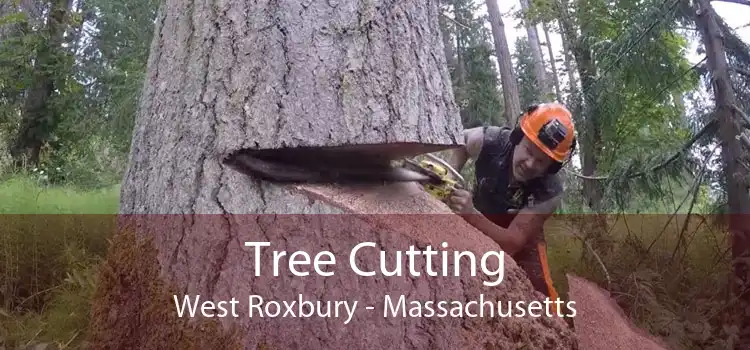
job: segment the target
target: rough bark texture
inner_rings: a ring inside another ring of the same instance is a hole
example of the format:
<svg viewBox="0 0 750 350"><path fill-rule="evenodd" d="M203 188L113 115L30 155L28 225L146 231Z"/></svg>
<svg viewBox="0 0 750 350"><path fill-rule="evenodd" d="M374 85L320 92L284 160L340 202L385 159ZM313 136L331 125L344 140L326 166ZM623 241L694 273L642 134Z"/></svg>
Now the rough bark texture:
<svg viewBox="0 0 750 350"><path fill-rule="evenodd" d="M746 348L750 342L750 272L750 221L747 217L750 212L750 197L747 185L743 180L748 178L748 171L741 163L748 153L742 146L739 139L741 118L736 109L737 101L731 84L725 49L722 40L722 33L717 22L717 16L708 0L699 0L696 7L697 19L696 23L702 37L707 57L707 64L711 73L713 94L715 98L716 111L715 115L719 124L718 135L721 141L726 191L728 198L729 228L732 238L733 277L730 282L738 304L734 311L736 315L735 321L739 327L739 338L735 344L735 349Z"/></svg>
<svg viewBox="0 0 750 350"><path fill-rule="evenodd" d="M605 349L610 350L628 350L632 349L647 350L665 350L669 348L659 339L647 333L633 324L614 300L610 298L609 293L595 284L572 274L567 274L570 300L575 301L577 314L574 321L580 349L593 350Z"/></svg>
<svg viewBox="0 0 750 350"><path fill-rule="evenodd" d="M122 192L122 212L218 213L223 211L216 195L228 193L253 197L246 185L229 184L219 161L225 154L239 149L411 142L428 145L415 152L433 151L460 143L461 121L454 101L438 23L438 9L435 3L388 1L355 2L347 1L337 3L300 1L248 2L232 0L214 3L169 0L159 16L151 51L140 113L135 126L130 162ZM248 209L223 207L228 211Z"/></svg>
<svg viewBox="0 0 750 350"><path fill-rule="evenodd" d="M461 127L451 90L434 2L273 2L267 5L233 0L215 3L169 0L158 18L141 108L132 145L131 163L123 182L121 213L151 215L123 216L125 233L118 236L104 266L92 316L92 348L138 348L142 349L232 347L248 349L455 348L516 348L575 349L575 337L562 319L546 317L383 318L384 295L405 296L410 300L477 300L482 293L486 300L505 302L542 300L521 269L506 257L504 281L497 287L484 287L482 275L473 276L466 264L458 277L361 277L348 267L348 253L358 242L377 242L361 254L360 266L379 269L379 248L393 258L394 251L447 243L450 249L480 254L500 247L413 183L357 188L314 186L282 186L255 180L220 165L221 156L241 148L277 148L282 146L416 143L424 153L458 144ZM361 302L349 325L341 318L249 318L247 300L252 293L274 301L293 301L299 293L309 300ZM331 251L336 255L335 276L293 277L285 267L277 277L271 273L273 250ZM240 317L179 319L172 295L189 295L215 301L238 298ZM252 249L243 245L247 240L272 242L261 258L264 273L256 277ZM373 215L380 213L430 213L442 215L424 216ZM416 270L425 275L424 260L417 259ZM362 214L358 215L277 215L282 214ZM160 215L156 213L225 215ZM432 266L441 271L441 263Z"/></svg>
<svg viewBox="0 0 750 350"><path fill-rule="evenodd" d="M513 71L511 57L504 29L504 25L498 5L497 0L486 0L486 4L490 23L494 40L494 44L501 77L501 83L503 92L505 111L505 117L508 125L513 126L521 113L520 99L516 76Z"/></svg>

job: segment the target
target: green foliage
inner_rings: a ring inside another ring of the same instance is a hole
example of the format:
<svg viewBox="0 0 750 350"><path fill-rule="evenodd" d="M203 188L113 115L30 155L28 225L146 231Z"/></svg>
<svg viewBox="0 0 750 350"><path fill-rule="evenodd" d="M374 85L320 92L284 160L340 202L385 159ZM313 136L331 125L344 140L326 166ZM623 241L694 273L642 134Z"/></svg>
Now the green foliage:
<svg viewBox="0 0 750 350"><path fill-rule="evenodd" d="M160 3L158 0L134 0L125 2L106 0L92 0L86 5L99 12L95 25L98 33L84 59L87 63L87 72L93 77L93 83L89 85L89 107L94 109L98 117L95 124L104 137L111 140L115 152L127 152L130 145L131 133L137 112L139 99L145 73L157 10ZM90 120L84 124L91 128Z"/></svg>
<svg viewBox="0 0 750 350"><path fill-rule="evenodd" d="M30 85L34 70L33 64L29 57L33 57L39 46L43 44L42 38L34 32L26 32L18 30L8 30L17 27L26 28L26 16L19 12L3 16L0 20L6 23L6 28L0 27L8 33L0 40L0 104L4 108L0 108L0 129L6 132L11 132L16 129L13 125L18 121L18 113L24 101L24 90Z"/></svg>
<svg viewBox="0 0 750 350"><path fill-rule="evenodd" d="M519 95L521 106L528 106L540 102L538 97L542 92L539 84L536 80L536 76L534 70L534 64L531 49L528 41L524 36L516 40L513 56L516 62L515 69L518 79Z"/></svg>
<svg viewBox="0 0 750 350"><path fill-rule="evenodd" d="M114 214L118 210L119 187L95 191L78 191L72 188L50 188L38 183L38 179L17 176L0 183L0 221L0 247L0 290L4 291L0 296L0 347L19 348L28 343L58 343L76 347L86 336L91 296L94 290L97 264L106 252L108 235L113 232L115 215L53 215L58 214Z"/></svg>
<svg viewBox="0 0 750 350"><path fill-rule="evenodd" d="M2 141L7 144L15 138L21 117L39 118L34 132L43 142L40 164L35 164L37 171L45 171L49 184L71 184L87 188L108 186L119 181L123 168L122 163L129 149L130 139L144 76L157 8L160 2L156 0L142 0L122 2L106 0L85 1L82 8L68 9L61 29L73 35L66 36L62 45L56 44L55 33L45 26L31 28L23 11L15 12L2 18L3 23L14 24L0 43L0 106L0 134L6 136ZM34 80L47 75L54 84L53 94L45 98L42 113L36 116L24 113L25 92L33 86ZM51 176L58 168L63 169L57 176ZM84 32L89 37L84 40L81 36ZM23 173L31 170L17 169Z"/></svg>
<svg viewBox="0 0 750 350"><path fill-rule="evenodd" d="M497 74L490 60L492 51L488 46L478 46L464 49L463 54L466 60L466 84L457 87L457 94L464 102L462 110L463 122L464 127L469 128L484 125L501 123L502 103L500 99L500 93L497 88L498 81Z"/></svg>
<svg viewBox="0 0 750 350"><path fill-rule="evenodd" d="M598 0L576 0L571 3L573 18L559 18L569 22L582 33L574 48L582 55L587 49L593 60L589 71L593 79L592 85L584 86L583 94L588 104L583 117L593 123L577 123L582 142L598 135L596 148L588 147L582 151L595 153L597 161L596 170L598 174L608 174L610 181L603 184L606 189L604 206L620 206L631 201L626 197L642 193L657 196L664 192L660 185L667 183L664 175L674 181L687 173L679 165L685 165L684 161L674 163L651 178L640 177L631 179L630 174L651 169L664 159L673 155L692 135L681 107L673 99L698 87L698 76L690 73L690 65L685 56L687 40L676 32L675 11L674 2L619 0L614 3ZM545 4L553 7L559 4Z"/></svg>
<svg viewBox="0 0 750 350"><path fill-rule="evenodd" d="M615 241L614 250L610 254L598 253L603 264L586 264L581 259L583 252L589 249L582 241L585 234L583 223L591 220L585 215L565 215L554 217L546 226L551 274L558 290L563 298L567 296L566 273L573 273L593 281L609 290L612 296L637 325L658 336L674 349L725 349L727 336L724 331L721 311L731 306L732 301L719 297L726 293L729 264L725 253L729 242L725 239L723 230L713 224L709 216L665 215L642 215L609 215L607 219L610 229L607 236Z"/></svg>
<svg viewBox="0 0 750 350"><path fill-rule="evenodd" d="M463 124L466 128L484 125L501 123L503 109L498 74L495 65L494 53L490 31L485 26L487 18L474 15L484 6L484 1L468 0L453 1L453 6L448 7L452 10L454 16L461 25L448 21L444 23L444 32L449 33L456 55L457 66L451 73L453 83L454 97L460 109Z"/></svg>

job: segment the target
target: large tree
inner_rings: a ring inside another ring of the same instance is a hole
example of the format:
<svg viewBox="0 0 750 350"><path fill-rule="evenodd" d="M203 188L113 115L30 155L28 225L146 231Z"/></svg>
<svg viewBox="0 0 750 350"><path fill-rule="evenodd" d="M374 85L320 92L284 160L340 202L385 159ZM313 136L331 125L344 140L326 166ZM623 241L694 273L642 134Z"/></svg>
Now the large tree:
<svg viewBox="0 0 750 350"><path fill-rule="evenodd" d="M696 25L700 32L706 55L707 68L710 74L711 89L715 99L715 108L714 117L718 124L718 137L722 146L721 155L725 180L724 184L727 195L727 210L729 214L729 231L731 238L733 272L731 282L733 296L737 302L735 323L738 327L738 339L734 346L735 349L745 348L750 341L750 277L750 226L746 216L750 211L750 173L747 168L748 159L747 154L750 147L750 143L742 127L746 122L734 91L730 77L730 67L727 61L727 53L723 41L723 37L732 37L734 33L722 32L719 18L708 0L700 0L693 9L696 16Z"/></svg>
<svg viewBox="0 0 750 350"><path fill-rule="evenodd" d="M504 101L506 125L512 126L516 124L516 119L520 116L522 107L521 108L516 74L514 74L511 57L505 32L505 26L498 5L497 0L486 0L488 16L491 27L494 40L495 51L500 73Z"/></svg>
<svg viewBox="0 0 750 350"><path fill-rule="evenodd" d="M447 207L419 190L414 183L366 188L280 185L245 176L223 165L225 155L241 149L277 150L290 147L355 145L393 158L453 147L460 143L461 124L451 90L438 22L438 8L434 2L348 1L338 3L289 1L264 4L236 1L209 4L198 1L180 2L169 0L160 12L150 53L141 106L135 125L129 167L124 178L121 200L122 230L112 243L108 261L103 265L92 315L92 342L95 348L230 347L327 348L396 346L452 348L511 347L519 343L554 349L569 349L575 345L571 332L561 319L544 317L478 318L382 318L384 294L403 295L419 300L475 300L528 301L539 299L524 273L507 256L504 262L505 275L502 284L491 289L481 284L486 278L472 275L465 264L459 277L360 277L348 268L347 252L360 242L377 241L376 248L366 248L358 265L378 269L378 248L393 258L395 251L447 242L450 249L482 253L500 248L456 215L408 217L353 215L278 216L272 214L371 213L397 212L450 213ZM375 307L375 311L360 310L346 326L345 318L247 318L247 295L256 293L268 300L295 300L299 293L312 300L348 300ZM268 269L256 276L252 248L244 247L242 241L269 241L272 245L259 260L264 264L274 261L269 250L333 251L336 256L335 276L294 277L285 269L275 278ZM240 299L240 318L178 319L173 298L189 294L215 300ZM427 267L418 261L415 268L424 276ZM491 269L503 261L488 261Z"/></svg>

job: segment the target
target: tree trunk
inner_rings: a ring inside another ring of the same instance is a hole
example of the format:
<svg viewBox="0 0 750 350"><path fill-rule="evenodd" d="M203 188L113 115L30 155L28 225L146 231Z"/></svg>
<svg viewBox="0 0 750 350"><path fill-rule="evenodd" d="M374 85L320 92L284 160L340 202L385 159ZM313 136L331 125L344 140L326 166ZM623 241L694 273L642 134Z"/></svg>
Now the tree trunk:
<svg viewBox="0 0 750 350"><path fill-rule="evenodd" d="M732 238L732 254L734 273L731 279L734 295L738 301L738 306L734 308L739 329L739 337L734 348L739 349L750 343L750 278L750 222L746 217L750 212L750 196L747 182L748 172L740 163L747 158L748 151L743 149L738 137L741 133L740 123L742 119L736 110L737 102L730 81L729 71L722 39L723 35L717 22L717 16L708 0L698 0L696 23L702 37L707 57L707 64L711 73L713 93L715 98L716 111L715 115L719 124L718 135L722 143L722 157L724 168L726 192L728 196L729 228Z"/></svg>
<svg viewBox="0 0 750 350"><path fill-rule="evenodd" d="M581 144L582 166L583 175L594 176L597 168L597 163L601 142L601 137L597 119L597 106L594 97L597 91L593 91L596 72L591 49L587 41L582 39L586 37L584 32L581 37L577 36L570 19L570 15L562 2L558 4L558 9L561 13L560 23L563 34L563 42L567 41L572 54L575 59L581 81L581 92L584 104L582 108L578 106L581 101L576 97L573 101L574 109L578 111L576 119L578 123L582 119L585 132L578 140ZM597 212L602 209L602 194L601 185L598 180L583 179L583 195L590 208ZM579 116L580 112L586 115L583 119Z"/></svg>
<svg viewBox="0 0 750 350"><path fill-rule="evenodd" d="M497 2L497 0L486 0L486 4L490 23L494 40L494 44L500 72L503 91L505 111L505 117L509 126L515 125L517 119L521 113L520 99L516 76L513 71L511 57L504 29L504 25Z"/></svg>
<svg viewBox="0 0 750 350"><path fill-rule="evenodd" d="M563 33L561 40L563 48L565 69L568 76L570 93L570 97L567 103L572 105L578 93L578 84L575 73L576 71L573 65L573 59L571 56L572 50L571 52L569 41L570 39Z"/></svg>
<svg viewBox="0 0 750 350"><path fill-rule="evenodd" d="M455 55L454 44L447 20L440 14L440 21L439 21L443 43L445 57L449 72L455 71L456 67L456 60ZM446 0L442 0L441 3L442 3Z"/></svg>
<svg viewBox="0 0 750 350"><path fill-rule="evenodd" d="M550 62L552 73L553 82L555 93L556 98L559 103L563 103L562 93L560 86L559 78L557 74L556 62L549 34L549 29L547 23L543 23L542 25L544 33L549 56L550 56Z"/></svg>
<svg viewBox="0 0 750 350"><path fill-rule="evenodd" d="M123 213L169 213L222 212L221 205L211 198L224 172L216 160L239 149L356 144L419 143L421 148L403 147L395 157L452 147L458 143L462 129L442 49L436 6L416 6L414 10L392 2L331 9L326 5L291 4L275 6L249 5L244 9L231 2L219 11L196 3L188 8L195 17L192 21L179 19L177 9L168 8L163 31L156 38L174 35L177 42L156 41L152 49L152 65L145 88L141 116L137 122L131 153L131 168L127 172L122 193ZM170 169L184 169L180 173L192 173L192 180L180 175L183 187L167 182L152 182L172 173ZM241 25L233 17L245 11L259 14ZM152 145L165 138L173 151L166 153ZM177 121L192 118L174 125L162 123L162 118ZM184 30L167 35L173 26L185 26ZM308 13L302 20L288 13ZM194 202L185 198L199 192ZM331 11L327 16L320 16L319 11Z"/></svg>
<svg viewBox="0 0 750 350"><path fill-rule="evenodd" d="M38 164L41 150L56 126L58 117L55 112L54 108L50 108L49 103L55 88L54 68L57 64L62 47L66 16L72 5L72 0L55 0L49 13L45 30L47 40L40 48L36 58L35 68L33 74L31 84L27 90L27 95L24 102L21 124L10 148L11 154L17 166L33 166Z"/></svg>
<svg viewBox="0 0 750 350"><path fill-rule="evenodd" d="M683 93L674 93L673 98L675 102L675 107L679 110L680 116L680 120L682 124L681 127L685 127L685 128L689 127L690 123L690 119L687 112L684 101L685 98Z"/></svg>
<svg viewBox="0 0 750 350"><path fill-rule="evenodd" d="M458 87L463 87L466 82L466 67L465 60L463 54L465 48L463 30L465 29L460 26L457 26L455 31L456 35L456 79ZM461 15L461 11L459 9L459 2L454 0L453 4L454 6L455 20L460 23L463 23L463 19Z"/></svg>
<svg viewBox="0 0 750 350"><path fill-rule="evenodd" d="M542 96L538 96L537 98L543 100L539 102L548 100L550 92L550 85L546 76L546 70L542 53L540 41L537 28L536 26L527 22L525 26L534 64L534 69L536 81L539 85ZM528 12L530 8L529 1L527 0L520 0L521 7L524 14Z"/></svg>
<svg viewBox="0 0 750 350"><path fill-rule="evenodd" d="M574 117L578 125L583 125L582 131L579 135L578 139L582 164L582 174L589 177L595 176L598 165L598 159L601 152L601 135L597 118L599 112L595 97L594 84L596 73L596 68L592 56L592 51L585 33L578 37L573 27L571 18L566 6L558 2L558 10L561 15L560 22L563 35L563 41L568 43L576 64L581 81L581 94L573 93L571 100ZM592 250L603 256L608 255L614 246L611 238L605 235L609 231L606 216L602 213L603 195L602 185L598 180L586 177L583 181L583 197L587 205L596 215L589 220L586 220L580 228L585 239L591 243ZM592 266L596 264L596 257L588 250L583 250L582 259Z"/></svg>
<svg viewBox="0 0 750 350"><path fill-rule="evenodd" d="M511 259L488 261L489 269L504 261L505 278L499 287L484 287L482 281L490 278L472 276L464 260L460 277L413 278L407 275L361 277L348 264L379 271L378 251L383 250L390 268L397 250L447 243L448 248L476 252L500 249L494 243L413 183L355 188L342 186L280 185L249 177L222 166L221 156L242 148L275 148L298 146L368 145L374 149L400 145L394 157L455 146L462 129L451 91L434 2L350 2L331 7L327 2L284 2L269 6L240 1L211 4L198 1L180 3L169 0L158 19L149 60L141 108L133 136L130 164L123 181L121 201L122 225L102 269L92 309L92 348L208 348L335 349L396 347L447 348L511 347L520 342L535 348L568 349L575 346L571 331L561 318L534 317L430 319L383 315L387 295L415 300L478 300L482 292L486 300L539 300L526 276ZM253 294L273 302L307 300L359 302L353 315L341 307L340 318L312 317L282 317L285 310L275 318L248 314ZM283 257L280 274L273 275L271 250L332 252L335 264L318 271L292 266L299 271L312 271L308 277L294 277L285 262L297 255ZM175 302L200 295L202 300L227 301L237 297L236 318L178 317ZM271 242L259 257L244 242ZM360 259L347 259L355 244L377 242L358 253ZM424 277L429 266L419 257L413 269ZM366 215L398 212L441 215ZM173 213L190 215L136 215L131 214ZM320 276L327 271L335 271L335 276ZM328 213L361 215L317 215Z"/></svg>

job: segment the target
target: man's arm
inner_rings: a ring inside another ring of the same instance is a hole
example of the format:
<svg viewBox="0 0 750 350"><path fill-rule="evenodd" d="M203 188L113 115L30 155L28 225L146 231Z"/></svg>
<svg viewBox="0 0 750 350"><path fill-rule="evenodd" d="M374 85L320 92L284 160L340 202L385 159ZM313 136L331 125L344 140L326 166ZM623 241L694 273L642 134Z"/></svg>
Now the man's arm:
<svg viewBox="0 0 750 350"><path fill-rule="evenodd" d="M559 180L556 176L552 176L540 185L534 192L536 197L539 202L530 207L526 207L520 210L509 226L509 231L518 232L519 237L522 237L521 244L525 244L528 240L542 230L545 222L557 209L560 205L562 200L563 187Z"/></svg>
<svg viewBox="0 0 750 350"><path fill-rule="evenodd" d="M537 235L543 227L544 223L554 212L561 202L562 187L556 178L552 178L534 192L542 202L521 210L507 229L498 226L488 219L471 205L471 196L467 191L462 191L451 200L458 206L454 210L458 209L459 213L466 221L492 239L506 252L512 255L521 250L531 238Z"/></svg>
<svg viewBox="0 0 750 350"><path fill-rule="evenodd" d="M545 222L555 211L560 204L561 200L561 195L557 196L531 207L521 209L509 226L509 230L520 233L523 238L522 244L525 244L529 238L533 236L543 228Z"/></svg>
<svg viewBox="0 0 750 350"><path fill-rule="evenodd" d="M464 145L452 151L450 155L446 161L457 171L461 171L470 157L475 160L478 157L482 147L484 136L484 131L483 127L478 127L474 128L463 130Z"/></svg>
<svg viewBox="0 0 750 350"><path fill-rule="evenodd" d="M506 229L497 225L488 219L481 213L472 206L469 212L460 214L466 221L487 236L496 242L501 248L505 252L510 255L513 255L521 250L527 240L526 232L513 229Z"/></svg>

